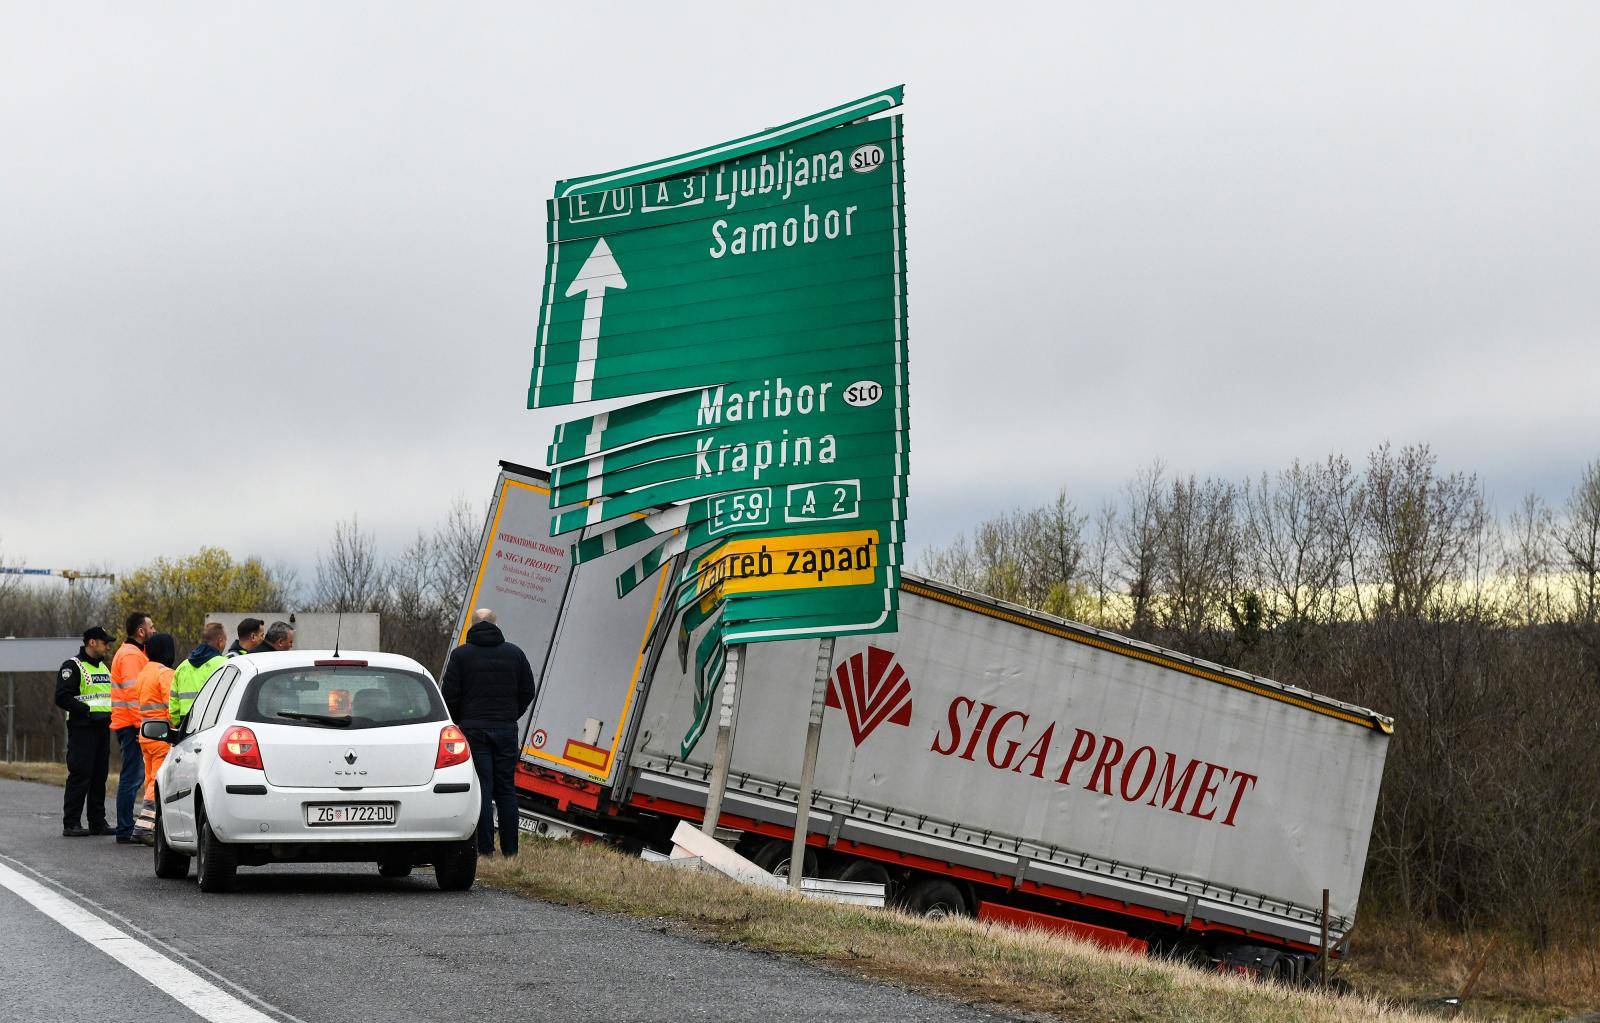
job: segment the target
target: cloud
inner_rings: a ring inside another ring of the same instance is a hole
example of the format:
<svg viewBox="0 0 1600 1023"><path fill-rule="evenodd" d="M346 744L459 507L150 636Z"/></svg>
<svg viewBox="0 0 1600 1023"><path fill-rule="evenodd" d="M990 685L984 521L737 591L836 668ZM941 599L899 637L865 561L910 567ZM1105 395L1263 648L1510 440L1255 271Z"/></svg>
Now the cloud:
<svg viewBox="0 0 1600 1023"><path fill-rule="evenodd" d="M346 4L219 10L208 6L70 19L47 8L12 12L0 55L9 78L0 118L7 144L0 196L0 328L8 429L0 440L0 543L35 564L134 563L212 542L309 567L336 519L358 512L390 547L439 517L455 494L485 497L498 458L539 464L552 425L573 413L523 410L544 253L544 200L556 178L618 166L743 133L901 80L907 83L913 449L912 546L941 541L988 510L1068 488L1090 505L1156 455L1180 470L1238 476L1339 449L1355 458L1383 439L1432 442L1447 467L1477 470L1503 498L1532 487L1559 501L1600 437L1600 413L1589 396L1600 313L1595 72L1589 52L1600 15L1584 4L1501 13L1442 4L1350 11L1265 7L943 6L874 16L855 6L757 7L691 19L631 6L564 11Z"/></svg>

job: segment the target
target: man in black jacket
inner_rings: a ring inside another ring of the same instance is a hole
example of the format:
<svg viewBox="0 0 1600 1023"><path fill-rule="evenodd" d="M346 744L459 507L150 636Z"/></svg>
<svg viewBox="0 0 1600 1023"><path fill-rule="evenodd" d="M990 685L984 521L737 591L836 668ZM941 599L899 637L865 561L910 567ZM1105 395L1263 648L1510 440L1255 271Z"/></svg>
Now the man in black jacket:
<svg viewBox="0 0 1600 1023"><path fill-rule="evenodd" d="M512 857L517 854L519 813L513 774L520 755L516 725L536 696L536 684L530 663L519 647L506 641L490 609L475 610L474 623L467 632L466 643L452 651L443 675L442 695L452 717L468 739L483 794L477 839L479 855L488 856L494 853L494 818L498 809L501 854Z"/></svg>

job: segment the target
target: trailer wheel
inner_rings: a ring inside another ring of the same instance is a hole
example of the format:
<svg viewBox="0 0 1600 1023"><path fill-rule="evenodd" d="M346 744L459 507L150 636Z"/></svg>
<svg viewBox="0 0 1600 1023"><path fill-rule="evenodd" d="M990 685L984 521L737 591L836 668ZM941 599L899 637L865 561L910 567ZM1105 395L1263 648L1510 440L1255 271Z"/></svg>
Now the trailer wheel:
<svg viewBox="0 0 1600 1023"><path fill-rule="evenodd" d="M960 890L953 882L940 878L925 878L913 883L905 893L902 904L904 909L911 914L933 919L971 915Z"/></svg>
<svg viewBox="0 0 1600 1023"><path fill-rule="evenodd" d="M791 842L773 839L764 843L749 857L752 862L769 873L786 878L789 876L789 868L792 851ZM801 877L818 877L818 860L814 850L806 848Z"/></svg>
<svg viewBox="0 0 1600 1023"><path fill-rule="evenodd" d="M840 881L870 883L886 885L886 889L892 883L887 869L878 862L862 859L851 859L840 867L835 873L835 879Z"/></svg>

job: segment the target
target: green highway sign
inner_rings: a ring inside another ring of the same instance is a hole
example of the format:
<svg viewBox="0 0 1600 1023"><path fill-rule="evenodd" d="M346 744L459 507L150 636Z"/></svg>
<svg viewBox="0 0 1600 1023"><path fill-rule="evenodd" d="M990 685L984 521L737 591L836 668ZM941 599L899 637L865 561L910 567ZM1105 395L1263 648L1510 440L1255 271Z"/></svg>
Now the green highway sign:
<svg viewBox="0 0 1600 1023"><path fill-rule="evenodd" d="M824 532L796 531L728 539L686 564L677 582L679 609L710 593L726 596L808 593L842 587L882 587L885 567L899 564L903 555L897 523L881 528L870 526Z"/></svg>
<svg viewBox="0 0 1600 1023"><path fill-rule="evenodd" d="M706 519L676 530L617 578L617 591L620 598L645 580L658 568L679 554L697 549L721 538L758 531L764 538L805 533L814 534L823 529L876 529L886 535L898 535L898 523L883 517L848 516L848 521L818 519L808 522L774 524L768 516L731 523L721 519Z"/></svg>
<svg viewBox="0 0 1600 1023"><path fill-rule="evenodd" d="M887 457L891 471L897 471L903 456L900 438L892 432L789 436L785 434L758 441L727 440L716 447L704 442L719 439L711 433L689 441L690 452L657 459L552 487L550 506L561 507L580 501L640 492L642 488L660 484L706 481L716 492L761 483L800 482L833 476L851 476L881 468Z"/></svg>
<svg viewBox="0 0 1600 1023"><path fill-rule="evenodd" d="M866 451L876 451L899 441L891 422L880 415L835 415L783 425L772 423L756 423L655 437L621 449L571 461L552 469L552 486L565 487L599 477L607 477L606 493L632 488L620 480L622 471L669 459L696 458L698 466L695 474L712 471L710 467L740 456L756 461L802 461L812 457L833 459Z"/></svg>
<svg viewBox="0 0 1600 1023"><path fill-rule="evenodd" d="M814 614L796 615L785 618L726 624L723 629L723 640L725 644L779 641L825 636L882 634L898 631L897 611L894 606L896 590L891 587L883 591L883 607L856 614L826 611Z"/></svg>
<svg viewBox="0 0 1600 1023"><path fill-rule="evenodd" d="M547 452L548 465L557 466L658 437L730 426L800 422L816 417L844 415L875 420L905 413L883 399L893 391L900 365L890 361L881 366L735 382L652 399L625 408L560 425Z"/></svg>
<svg viewBox="0 0 1600 1023"><path fill-rule="evenodd" d="M686 380L703 366L699 387L753 374L727 374L717 367L728 360L804 355L826 349L896 341L891 323L903 317L901 283L895 269L900 219L899 117L833 128L787 148L759 151L669 180L553 199L548 261L529 407L539 407L660 390L655 383L637 376L670 369Z"/></svg>
<svg viewBox="0 0 1600 1023"><path fill-rule="evenodd" d="M723 609L710 635L738 642L887 630L895 620L910 452L903 172L902 90L894 88L736 140L630 168L561 181L548 205L548 250L528 399L530 409L639 395L637 404L561 424L550 444L552 536L588 530L573 547L575 564L640 544L641 554L616 582L621 596L662 568L710 545L681 571L679 584L697 622Z"/></svg>
<svg viewBox="0 0 1600 1023"><path fill-rule="evenodd" d="M647 486L622 495L592 502L586 507L558 514L554 520L552 535L558 535L625 515L645 512L677 502L719 494L735 488L745 489L757 481L751 466L739 471L729 471L694 477L682 477ZM870 456L818 466L807 465L763 469L760 482L769 485L808 484L830 478L859 479L864 488L872 488L880 492L894 490L896 480L903 480L903 474L896 473L894 465L882 465L887 455ZM868 476L868 472L885 471L885 476ZM898 487L902 494L906 491L903 482Z"/></svg>
<svg viewBox="0 0 1600 1023"><path fill-rule="evenodd" d="M858 479L789 486L787 496L768 487L737 491L672 507L656 514L626 522L610 530L580 539L574 546L574 564L582 564L644 540L668 534L687 534L683 549L690 550L717 538L744 533L783 529L846 526L860 522L877 523L894 522L903 502L888 500L861 500Z"/></svg>
<svg viewBox="0 0 1600 1023"><path fill-rule="evenodd" d="M606 553L712 515L722 515L730 522L738 520L739 504L717 504L718 498L742 494L759 495L771 492L770 506L784 508L785 525L793 516L803 516L802 521L845 515L852 500L865 504L876 501L895 502L890 518L901 518L907 487L905 477L838 477L828 480L809 480L780 487L771 486L732 491L718 491L686 505L678 505L650 514L652 509L669 504L669 500L648 501L629 495L558 512L552 519L551 535L558 535L628 517L612 529L617 534ZM751 514L760 511L764 497L752 497ZM651 489L652 494L663 493L660 487ZM629 517L644 513L643 519Z"/></svg>
<svg viewBox="0 0 1600 1023"><path fill-rule="evenodd" d="M684 759L688 757L704 732L716 703L713 697L722 679L724 664L724 648L721 621L713 624L697 645L695 655L695 685L694 718L681 743L680 751ZM686 634L681 645L686 647L688 638ZM686 655L680 650L680 661Z"/></svg>

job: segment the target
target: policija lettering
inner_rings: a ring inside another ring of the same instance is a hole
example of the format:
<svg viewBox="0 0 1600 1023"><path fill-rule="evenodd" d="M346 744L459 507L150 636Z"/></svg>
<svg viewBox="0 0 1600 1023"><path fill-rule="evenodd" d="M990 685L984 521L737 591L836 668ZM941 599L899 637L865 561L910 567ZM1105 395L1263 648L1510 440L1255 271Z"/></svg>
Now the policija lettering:
<svg viewBox="0 0 1600 1023"><path fill-rule="evenodd" d="M1150 745L1140 745L1125 756L1128 745L1118 738L1077 727L1064 761L1054 776L1056 784L1071 785L1075 781L1087 790L1213 822L1226 801L1226 811L1218 823L1232 828L1246 793L1258 783L1258 776L1194 758L1181 762L1173 752L1160 753ZM1045 779L1048 763L1058 753L1052 744L1057 722L1050 722L1018 759L1029 732L1029 715L1021 710L1008 710L994 717L998 707L959 695L949 705L947 728L936 733L931 752L973 762L987 728L985 759L992 768ZM1012 728L1017 738L1002 738ZM1231 784L1231 794L1221 791Z"/></svg>

